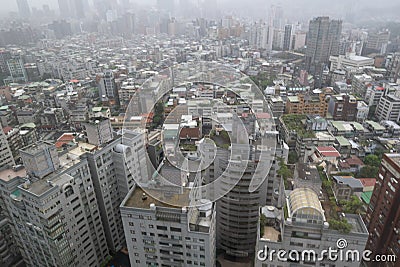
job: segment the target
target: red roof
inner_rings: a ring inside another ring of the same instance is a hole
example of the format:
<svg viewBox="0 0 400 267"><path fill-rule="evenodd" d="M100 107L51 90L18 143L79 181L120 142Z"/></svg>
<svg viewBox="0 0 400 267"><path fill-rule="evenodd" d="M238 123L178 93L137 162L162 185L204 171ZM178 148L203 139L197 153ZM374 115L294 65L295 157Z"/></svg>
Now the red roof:
<svg viewBox="0 0 400 267"><path fill-rule="evenodd" d="M317 147L317 150L322 156L327 157L340 157L340 153L333 147L331 146L327 146L329 147Z"/></svg>
<svg viewBox="0 0 400 267"><path fill-rule="evenodd" d="M7 126L3 128L3 130L4 134L7 134L14 128Z"/></svg>
<svg viewBox="0 0 400 267"><path fill-rule="evenodd" d="M271 115L268 113L256 113L256 117L259 119L267 119L271 118Z"/></svg>
<svg viewBox="0 0 400 267"><path fill-rule="evenodd" d="M371 187L375 186L376 180L375 178L361 178L359 179L363 186L364 187Z"/></svg>
<svg viewBox="0 0 400 267"><path fill-rule="evenodd" d="M182 128L179 135L182 139L189 137L189 138L198 139L200 138L200 130L197 126L196 128Z"/></svg>
<svg viewBox="0 0 400 267"><path fill-rule="evenodd" d="M364 164L361 159L356 156L352 156L352 157L344 160L350 165L357 165L364 166Z"/></svg>
<svg viewBox="0 0 400 267"><path fill-rule="evenodd" d="M64 133L62 136L57 139L57 141L73 141L75 137L72 133Z"/></svg>
<svg viewBox="0 0 400 267"><path fill-rule="evenodd" d="M56 143L55 144L56 148L60 148L65 144L67 144L71 142L75 139L75 136L71 133L65 133L60 137L58 138Z"/></svg>
<svg viewBox="0 0 400 267"><path fill-rule="evenodd" d="M350 166L346 161L340 161L339 163L339 167L343 169L347 169L351 167Z"/></svg>

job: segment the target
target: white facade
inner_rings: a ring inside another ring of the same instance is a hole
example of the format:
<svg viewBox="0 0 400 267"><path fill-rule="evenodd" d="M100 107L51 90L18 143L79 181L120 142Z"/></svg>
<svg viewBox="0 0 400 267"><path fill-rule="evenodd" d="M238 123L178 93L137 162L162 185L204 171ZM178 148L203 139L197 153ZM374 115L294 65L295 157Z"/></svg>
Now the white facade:
<svg viewBox="0 0 400 267"><path fill-rule="evenodd" d="M6 199L6 207L11 221L15 228L14 237L20 248L25 262L28 266L99 266L109 255L103 228L87 160L79 158L83 153L79 147L60 157L60 168L55 172L51 172L42 178L31 176L30 180L25 179L22 185L20 180L15 180L13 191L8 195L3 195ZM46 152L46 147L38 145L36 149L44 151L47 162L55 161ZM24 157L24 163L29 161L29 157ZM27 173L36 173L31 170L27 169ZM36 153L30 153L34 158Z"/></svg>
<svg viewBox="0 0 400 267"><path fill-rule="evenodd" d="M153 191L148 194L137 186L136 188L132 189L124 200L120 208L131 266L215 266L215 213L214 204L203 200L200 206L194 207L186 207L189 203L189 196L188 192L175 193L173 197L169 192ZM151 196L156 194L166 201L174 201L175 206L163 203Z"/></svg>
<svg viewBox="0 0 400 267"><path fill-rule="evenodd" d="M4 133L3 130L0 130L0 169L6 166L10 166L11 167L15 165L15 164L11 149L10 148L8 143L7 138ZM1 127L1 123L0 125Z"/></svg>
<svg viewBox="0 0 400 267"><path fill-rule="evenodd" d="M349 70L347 71L354 72L364 67L371 66L375 65L374 64L374 60L375 59L366 57L360 56L355 55L355 53L347 53L346 55L332 56L330 56L329 60L331 63L330 71L334 71L340 69Z"/></svg>
<svg viewBox="0 0 400 267"><path fill-rule="evenodd" d="M381 97L378 105L376 111L376 116L377 116L379 120L390 120L396 122L400 121L400 99L398 96L392 95L386 95Z"/></svg>
<svg viewBox="0 0 400 267"><path fill-rule="evenodd" d="M357 113L356 118L358 122L362 122L366 120L368 118L369 110L369 106L363 101L358 101L357 104Z"/></svg>

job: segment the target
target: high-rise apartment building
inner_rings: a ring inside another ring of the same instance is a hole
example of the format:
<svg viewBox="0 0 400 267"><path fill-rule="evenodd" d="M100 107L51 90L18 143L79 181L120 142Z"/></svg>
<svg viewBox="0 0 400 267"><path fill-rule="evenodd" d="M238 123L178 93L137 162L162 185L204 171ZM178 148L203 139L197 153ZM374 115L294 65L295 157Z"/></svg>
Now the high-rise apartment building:
<svg viewBox="0 0 400 267"><path fill-rule="evenodd" d="M309 26L309 31L307 35L307 39L306 44L307 47L306 52L306 69L312 74L316 76L316 86L320 86L322 82L322 72L329 62L329 57L333 55L339 55L339 47L340 39L342 28L342 21L338 20L330 20L329 17L317 17L310 21Z"/></svg>
<svg viewBox="0 0 400 267"><path fill-rule="evenodd" d="M85 8L87 8L87 1L81 0L58 0L58 4L60 16L62 18L68 18L83 19L85 16Z"/></svg>
<svg viewBox="0 0 400 267"><path fill-rule="evenodd" d="M3 131L4 130L0 130L0 169L7 166L11 167L15 165L15 162L13 157L12 150L11 150L6 136ZM0 125L1 127L1 123Z"/></svg>
<svg viewBox="0 0 400 267"><path fill-rule="evenodd" d="M95 118L91 119L91 121L83 123L84 129L89 143L95 145L101 145L106 143L112 140L113 136L111 124L110 120L107 118L101 117L97 117L99 118Z"/></svg>
<svg viewBox="0 0 400 267"><path fill-rule="evenodd" d="M374 32L368 33L368 35L367 42L363 51L363 53L367 53L376 52L383 54L387 53L386 52L387 45L389 41L390 36L390 32L388 30L384 31Z"/></svg>
<svg viewBox="0 0 400 267"><path fill-rule="evenodd" d="M100 97L102 101L107 101L111 99L115 99L114 100L118 99L118 94L116 86L115 81L114 73L110 70L106 70L102 75L98 76L98 81L99 91Z"/></svg>
<svg viewBox="0 0 400 267"><path fill-rule="evenodd" d="M0 72L7 74L9 74L9 70L8 68L7 61L12 58L11 52L6 50L2 50L4 49L0 50Z"/></svg>
<svg viewBox="0 0 400 267"><path fill-rule="evenodd" d="M30 8L28 2L28 0L17 0L18 11L21 18L28 19L30 17L31 13Z"/></svg>
<svg viewBox="0 0 400 267"><path fill-rule="evenodd" d="M129 193L121 205L121 213L130 260L132 266L215 266L216 250L215 229L216 225L215 218L215 204L207 200L200 200L196 203L191 203L192 199L190 196L191 192L189 189L174 193L160 190L144 190L139 187L135 187Z"/></svg>
<svg viewBox="0 0 400 267"><path fill-rule="evenodd" d="M22 58L17 56L7 60L7 65L11 76L12 82L27 82L28 80L27 75Z"/></svg>
<svg viewBox="0 0 400 267"><path fill-rule="evenodd" d="M400 225L400 209L398 208L400 204L400 188L399 184L400 174L400 154L384 154L373 193L371 199L367 212L366 219L369 225L369 231L370 235L367 244L366 248L372 251L371 257L378 254L392 254L397 256L397 260L400 256L400 244L398 241L400 237L399 233ZM372 266L397 266L395 262L387 262L380 265L374 262Z"/></svg>
<svg viewBox="0 0 400 267"><path fill-rule="evenodd" d="M21 254L23 253L17 243L15 237L17 233L10 217L8 209L7 210L8 202L12 201L8 196L15 190L15 186L23 183L26 175L25 169L20 167L21 168L0 167L0 188L1 186L0 195L0 266L14 266L18 262L20 265L22 262L22 258Z"/></svg>
<svg viewBox="0 0 400 267"><path fill-rule="evenodd" d="M376 109L376 115L379 120L390 120L396 122L400 121L400 93L397 88L399 87L396 84L395 86L385 85L385 90L383 94L380 98Z"/></svg>
<svg viewBox="0 0 400 267"><path fill-rule="evenodd" d="M285 51L291 50L292 49L293 35L293 25L287 24L289 25L285 25L284 32L283 49Z"/></svg>
<svg viewBox="0 0 400 267"><path fill-rule="evenodd" d="M101 217L104 227L108 246L111 251L116 252L120 250L125 244L125 239L119 206L127 194L135 186L135 181L139 181L143 177L147 177L147 167L145 155L144 132L125 132L123 137L118 138L98 150L87 153L83 156L88 160L91 175L97 199Z"/></svg>
<svg viewBox="0 0 400 267"><path fill-rule="evenodd" d="M40 141L25 148L20 153L26 167L27 176L23 178L18 178L7 181L9 185L7 189L10 194L6 194L2 186L2 196L5 200L8 216L15 229L14 237L26 264L30 266L99 266L109 255L107 244L98 206L94 187L89 169L88 161L80 156L86 153L84 147L77 147L60 157L56 154L54 146Z"/></svg>
<svg viewBox="0 0 400 267"><path fill-rule="evenodd" d="M275 132L269 132L264 134L257 140L250 141L246 133L251 137L255 132L255 118L250 115L239 118L234 118L232 124L231 146L230 151L218 150L216 157L210 171L211 179L222 179L222 183L216 192L223 196L217 202L217 245L224 253L226 257L249 259L253 258L256 241L259 205L267 203L273 203L279 206L279 197L273 198L273 190L280 191L282 185L279 179L275 180L270 180L278 177L269 177L266 172L268 163L272 165L274 169L274 159L267 147L262 143L262 139L272 134L275 138ZM258 188L252 188L252 184L256 179L260 179ZM230 158L229 153L234 156ZM221 192L227 192L222 195Z"/></svg>

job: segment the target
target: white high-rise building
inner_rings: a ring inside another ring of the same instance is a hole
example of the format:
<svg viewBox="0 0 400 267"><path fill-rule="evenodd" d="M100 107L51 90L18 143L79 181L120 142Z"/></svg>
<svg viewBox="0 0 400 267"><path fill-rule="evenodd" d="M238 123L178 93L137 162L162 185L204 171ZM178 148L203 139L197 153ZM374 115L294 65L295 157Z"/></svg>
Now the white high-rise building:
<svg viewBox="0 0 400 267"><path fill-rule="evenodd" d="M98 150L93 151L82 156L88 160L91 175L105 232L108 246L111 251L116 252L120 250L125 244L125 239L119 206L126 195L135 185L135 180L139 181L143 177L147 177L147 167L145 155L144 132L125 132L124 137L120 137Z"/></svg>
<svg viewBox="0 0 400 267"><path fill-rule="evenodd" d="M9 218L15 230L14 237L20 249L27 266L99 266L109 255L105 234L101 220L95 192L87 160L81 157L86 151L80 147L73 149L59 158L51 152L54 147L45 143L37 143L23 149L22 158L27 168L26 173L30 175L24 178L18 177L5 181L8 185L1 189ZM55 162L59 163L58 168L50 171Z"/></svg>
<svg viewBox="0 0 400 267"><path fill-rule="evenodd" d="M200 200L191 207L190 189L175 193L166 191L148 190L145 191L139 187L135 187L129 193L120 206L131 266L215 266L216 251L215 238L215 204L207 200Z"/></svg>
<svg viewBox="0 0 400 267"><path fill-rule="evenodd" d="M11 167L15 165L14 159L12 153L12 152L8 143L7 138L4 133L2 129L0 132L0 169L1 169L7 166ZM0 123L0 128L2 128L1 125Z"/></svg>

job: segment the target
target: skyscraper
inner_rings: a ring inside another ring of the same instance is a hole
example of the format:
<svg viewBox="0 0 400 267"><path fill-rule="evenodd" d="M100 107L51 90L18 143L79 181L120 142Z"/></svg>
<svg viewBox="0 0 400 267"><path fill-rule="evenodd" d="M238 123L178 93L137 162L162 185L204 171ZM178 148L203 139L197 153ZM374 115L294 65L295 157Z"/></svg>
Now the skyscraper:
<svg viewBox="0 0 400 267"><path fill-rule="evenodd" d="M26 177L15 176L10 173L10 178L3 180L0 192L8 212L9 219L15 228L14 238L27 266L99 266L109 255L104 229L101 220L94 187L87 159L79 158L87 152L82 147L78 147L59 157L54 145L44 142L38 142L21 150L21 154L26 170Z"/></svg>
<svg viewBox="0 0 400 267"><path fill-rule="evenodd" d="M333 55L339 55L339 47L340 39L342 28L342 21L338 20L330 20L329 17L317 17L310 21L306 44L307 47L306 52L306 69L312 74L316 77L316 86L321 86L322 72L329 62L329 57Z"/></svg>
<svg viewBox="0 0 400 267"><path fill-rule="evenodd" d="M118 95L116 87L114 73L110 70L106 70L103 74L98 77L98 82L100 97L103 101L111 99L117 99Z"/></svg>
<svg viewBox="0 0 400 267"><path fill-rule="evenodd" d="M293 29L292 31L293 26L289 24L287 25L285 25L284 35L283 46L283 50L286 51L291 50L292 45L292 38L293 40L292 34L293 36Z"/></svg>
<svg viewBox="0 0 400 267"><path fill-rule="evenodd" d="M15 164L14 159L12 155L12 152L10 148L5 135L2 129L0 131L0 169L7 166L11 167ZM0 128L2 128L1 125L0 123Z"/></svg>
<svg viewBox="0 0 400 267"><path fill-rule="evenodd" d="M88 5L87 0L58 0L59 11L60 13L60 17L65 18L70 18L83 19L85 16L85 11L88 7Z"/></svg>
<svg viewBox="0 0 400 267"><path fill-rule="evenodd" d="M254 133L256 120L254 116L248 116L245 118L234 118L232 125L231 153L236 157L229 159L228 155L228 151L218 150L211 173L216 174L216 177L222 177L223 182L221 186L222 191L228 192L217 201L217 243L219 248L224 251L226 258L241 258L244 260L253 258L256 241L258 221L258 214L259 206L267 203L279 205L279 199L274 199L272 194L273 190L279 191L280 185L279 178L276 182L268 178L261 182L259 187L252 191L250 189L253 179L258 179L261 172L267 170L266 166L270 163L274 164L271 155L265 152L266 147L261 144L261 139L253 143L246 139L245 132L249 133L249 137ZM223 171L229 168L229 172Z"/></svg>
<svg viewBox="0 0 400 267"><path fill-rule="evenodd" d="M382 162L375 186L367 212L366 219L369 224L369 231L370 235L366 248L373 252L372 259L374 255L381 254L395 254L399 259L400 255L399 231L400 227L400 209L398 208L400 205L400 187L399 183L400 175L400 154L384 154ZM396 266L396 263L387 263L381 265L375 264L370 266Z"/></svg>
<svg viewBox="0 0 400 267"><path fill-rule="evenodd" d="M21 18L29 18L31 14L30 8L27 0L17 0L18 11Z"/></svg>

